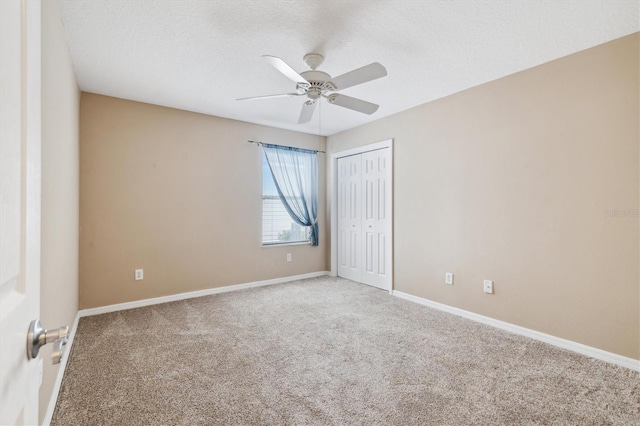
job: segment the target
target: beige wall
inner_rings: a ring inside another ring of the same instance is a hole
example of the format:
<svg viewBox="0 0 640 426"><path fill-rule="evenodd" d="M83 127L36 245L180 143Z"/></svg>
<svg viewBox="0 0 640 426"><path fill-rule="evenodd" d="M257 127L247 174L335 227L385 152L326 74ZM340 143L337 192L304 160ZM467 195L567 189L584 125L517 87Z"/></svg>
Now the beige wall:
<svg viewBox="0 0 640 426"><path fill-rule="evenodd" d="M82 92L80 138L80 308L87 308L204 289L326 270L325 197L324 155L320 155L320 198L319 203L320 247L303 246L261 247L261 148L246 141L250 139L314 149L325 146L324 138L231 120ZM134 281L135 268L144 268L144 281ZM293 262L286 262L286 253L292 253Z"/></svg>
<svg viewBox="0 0 640 426"><path fill-rule="evenodd" d="M43 1L42 6L42 179L41 312L40 316L44 326L52 328L64 325L72 326L78 309L78 235L79 205L79 146L78 142L79 124L79 103L80 95L64 35L63 27L56 1ZM59 367L51 364L51 344L41 349L41 356L44 360L43 382L40 391L40 420L45 415Z"/></svg>
<svg viewBox="0 0 640 426"><path fill-rule="evenodd" d="M636 359L640 358L639 229L637 216L639 187L639 35L635 34L403 112L327 139L330 153L390 138L394 138L394 289ZM495 295L483 294L482 279L494 280ZM631 211L631 217L605 217L608 209ZM455 273L455 286L444 285L444 272Z"/></svg>

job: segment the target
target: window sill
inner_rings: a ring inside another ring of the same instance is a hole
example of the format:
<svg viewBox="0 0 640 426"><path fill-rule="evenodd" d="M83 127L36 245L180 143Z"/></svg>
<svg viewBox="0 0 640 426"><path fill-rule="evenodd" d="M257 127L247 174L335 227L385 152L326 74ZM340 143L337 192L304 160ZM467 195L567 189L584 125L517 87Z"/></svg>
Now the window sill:
<svg viewBox="0 0 640 426"><path fill-rule="evenodd" d="M303 241L301 242L280 243L264 244L263 242L262 247L264 248L277 247L288 246L309 245L312 243L309 241Z"/></svg>

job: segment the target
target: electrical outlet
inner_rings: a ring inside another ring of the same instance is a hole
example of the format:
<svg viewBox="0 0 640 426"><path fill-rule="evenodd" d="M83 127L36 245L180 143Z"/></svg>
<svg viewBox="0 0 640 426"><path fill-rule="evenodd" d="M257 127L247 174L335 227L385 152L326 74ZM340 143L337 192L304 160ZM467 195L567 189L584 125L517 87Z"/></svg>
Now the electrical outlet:
<svg viewBox="0 0 640 426"><path fill-rule="evenodd" d="M134 279L137 280L143 280L143 269L137 269L135 270Z"/></svg>
<svg viewBox="0 0 640 426"><path fill-rule="evenodd" d="M291 253L287 253L287 254L286 258L287 262L291 262L292 261L292 257Z"/></svg>
<svg viewBox="0 0 640 426"><path fill-rule="evenodd" d="M453 285L453 273L445 273L445 283L449 285Z"/></svg>
<svg viewBox="0 0 640 426"><path fill-rule="evenodd" d="M489 280L484 280L484 292L489 294L493 294L493 282Z"/></svg>

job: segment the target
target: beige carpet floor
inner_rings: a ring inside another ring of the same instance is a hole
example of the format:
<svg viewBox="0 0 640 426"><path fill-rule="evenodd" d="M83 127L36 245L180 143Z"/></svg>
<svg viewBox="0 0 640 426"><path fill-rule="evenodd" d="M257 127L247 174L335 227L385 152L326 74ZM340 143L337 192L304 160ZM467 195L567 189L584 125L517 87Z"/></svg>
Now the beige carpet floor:
<svg viewBox="0 0 640 426"><path fill-rule="evenodd" d="M54 414L53 425L379 425L508 425L521 424L594 425L640 425L640 374L390 296L386 292L342 279L325 277L81 318Z"/></svg>

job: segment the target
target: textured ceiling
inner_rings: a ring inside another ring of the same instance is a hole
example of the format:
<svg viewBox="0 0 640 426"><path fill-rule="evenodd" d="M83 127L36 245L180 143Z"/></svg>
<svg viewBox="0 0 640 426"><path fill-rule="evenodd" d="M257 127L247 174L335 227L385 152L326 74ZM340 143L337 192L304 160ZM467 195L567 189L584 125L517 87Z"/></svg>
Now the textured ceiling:
<svg viewBox="0 0 640 426"><path fill-rule="evenodd" d="M59 0L68 42L80 90L310 133L330 135L623 36L640 30L640 0L520 1L442 1L254 0L197 1L193 0ZM323 102L310 123L298 126L297 121L303 98L287 98L238 102L236 98L295 91L294 84L268 64L261 56L267 54L280 57L299 72L307 70L301 58L308 52L321 53L327 59L319 69L335 76L376 61L386 66L388 77L344 90L344 94L380 104L379 110L371 117Z"/></svg>

